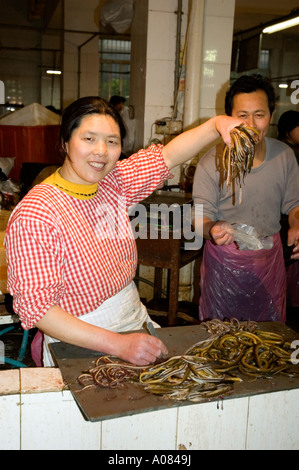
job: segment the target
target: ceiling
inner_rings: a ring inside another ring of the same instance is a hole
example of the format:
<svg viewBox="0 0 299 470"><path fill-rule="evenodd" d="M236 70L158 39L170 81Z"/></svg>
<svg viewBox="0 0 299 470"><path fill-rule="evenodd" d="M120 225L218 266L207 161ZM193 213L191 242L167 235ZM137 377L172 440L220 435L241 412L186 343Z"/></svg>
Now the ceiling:
<svg viewBox="0 0 299 470"><path fill-rule="evenodd" d="M29 21L43 20L44 25L47 25L51 18L59 1L60 0L27 0L27 17Z"/></svg>
<svg viewBox="0 0 299 470"><path fill-rule="evenodd" d="M287 15L294 9L299 9L299 0L235 0L235 10L234 33L257 27L261 24L268 22ZM59 1L60 0L27 0L27 18L30 24L37 24L36 22L41 21L44 27L47 26ZM299 26L286 30L288 35L297 35L299 38ZM10 0L11 4L16 8L25 5L24 0L14 0ZM9 23L14 20L9 19Z"/></svg>
<svg viewBox="0 0 299 470"><path fill-rule="evenodd" d="M299 0L246 0L235 0L235 13L234 32L236 33L276 19L289 14L293 10L299 7ZM44 18L46 24L51 16L59 0L28 0L28 18L30 21ZM288 30L288 34L299 34L299 27L295 27Z"/></svg>
<svg viewBox="0 0 299 470"><path fill-rule="evenodd" d="M293 10L299 8L299 0L270 0L235 0L235 12L234 33L236 33L258 26L262 23L265 23L287 15ZM293 35L299 35L299 26L287 29L288 34Z"/></svg>

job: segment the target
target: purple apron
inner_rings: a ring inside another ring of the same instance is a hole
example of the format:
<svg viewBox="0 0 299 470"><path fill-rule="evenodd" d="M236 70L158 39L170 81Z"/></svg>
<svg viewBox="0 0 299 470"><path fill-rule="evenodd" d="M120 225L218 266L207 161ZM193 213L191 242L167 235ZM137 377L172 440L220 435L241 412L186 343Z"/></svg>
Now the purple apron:
<svg viewBox="0 0 299 470"><path fill-rule="evenodd" d="M273 239L273 247L269 249L263 249L255 251L249 250L240 251L235 243L227 246L218 246L206 240L201 268L201 278L200 282L201 292L199 311L199 317L200 321L216 318L221 320L235 318L240 320L265 321L280 321L284 323L286 319L286 275L280 234L274 234Z"/></svg>

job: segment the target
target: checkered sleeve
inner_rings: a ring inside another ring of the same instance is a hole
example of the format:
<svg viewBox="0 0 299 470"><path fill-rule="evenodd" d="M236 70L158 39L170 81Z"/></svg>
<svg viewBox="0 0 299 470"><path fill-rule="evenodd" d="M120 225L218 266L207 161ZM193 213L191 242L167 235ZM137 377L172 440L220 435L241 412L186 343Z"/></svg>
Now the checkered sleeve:
<svg viewBox="0 0 299 470"><path fill-rule="evenodd" d="M122 192L126 197L127 203L127 207L136 204L147 197L164 182L164 181L173 177L165 163L162 153L163 145L152 145L147 149L143 149L138 152L127 159L120 162L117 167L118 184L122 184Z"/></svg>
<svg viewBox="0 0 299 470"><path fill-rule="evenodd" d="M7 284L9 292L13 295L14 303L13 305L14 311L19 315L23 329L30 329L42 318L51 306L59 304L60 299L64 292L63 269L63 248L58 231L53 225L45 224L39 220L18 218L10 227L9 234L6 238L5 242L8 270L8 280Z"/></svg>

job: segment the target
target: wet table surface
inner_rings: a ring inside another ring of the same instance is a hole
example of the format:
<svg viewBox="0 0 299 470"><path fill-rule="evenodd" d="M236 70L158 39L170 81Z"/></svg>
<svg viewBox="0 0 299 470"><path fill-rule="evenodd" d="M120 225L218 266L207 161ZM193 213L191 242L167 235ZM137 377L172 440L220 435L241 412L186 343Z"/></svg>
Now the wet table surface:
<svg viewBox="0 0 299 470"><path fill-rule="evenodd" d="M83 387L77 383L77 378L80 374L93 366L100 353L67 344L62 343L52 343L50 346L53 357L62 374L64 382L69 388L85 419L92 421L96 421L162 409L180 406L187 406L194 403L186 401L176 401L167 399L148 393L139 384L126 383L124 388L107 389L99 387L81 391ZM235 383L233 392L221 398L225 400L241 397L272 392L299 388L299 377L288 377L281 374L270 378L253 379L242 375L243 381ZM169 353L168 357L182 354L196 343L210 336L203 325L161 328L157 329L158 336L167 346ZM299 334L279 322L259 323L257 328L282 334L287 341L299 340ZM299 374L299 364L291 367ZM212 400L219 401L219 397Z"/></svg>

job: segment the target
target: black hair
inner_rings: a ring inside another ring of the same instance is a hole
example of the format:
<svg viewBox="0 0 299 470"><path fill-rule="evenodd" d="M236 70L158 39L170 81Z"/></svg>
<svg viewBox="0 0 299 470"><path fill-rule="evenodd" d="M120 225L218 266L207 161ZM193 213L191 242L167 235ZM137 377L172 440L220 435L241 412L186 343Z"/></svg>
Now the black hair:
<svg viewBox="0 0 299 470"><path fill-rule="evenodd" d="M271 116L275 109L276 100L275 93L274 89L270 80L267 78L259 74L255 74L253 75L244 75L240 77L232 84L230 88L226 94L225 101L225 113L229 116L231 116L233 107L233 101L235 96L241 93L250 93L254 92L258 90L262 90L266 93L268 100L268 105Z"/></svg>
<svg viewBox="0 0 299 470"><path fill-rule="evenodd" d="M85 116L95 114L111 116L119 127L121 139L122 143L126 135L126 130L121 117L117 110L103 98L96 96L90 96L88 97L84 97L77 100L68 106L64 111L62 117L60 133L60 144L63 152L65 155L65 144L70 141L73 131L80 126L82 120Z"/></svg>
<svg viewBox="0 0 299 470"><path fill-rule="evenodd" d="M283 141L287 140L290 132L295 128L299 126L299 111L291 110L284 112L280 117L278 121L277 128L278 126L278 139L282 141Z"/></svg>
<svg viewBox="0 0 299 470"><path fill-rule="evenodd" d="M126 102L126 98L122 97L123 96L114 95L110 97L109 103L112 104L114 106L118 105L120 103L124 103Z"/></svg>

